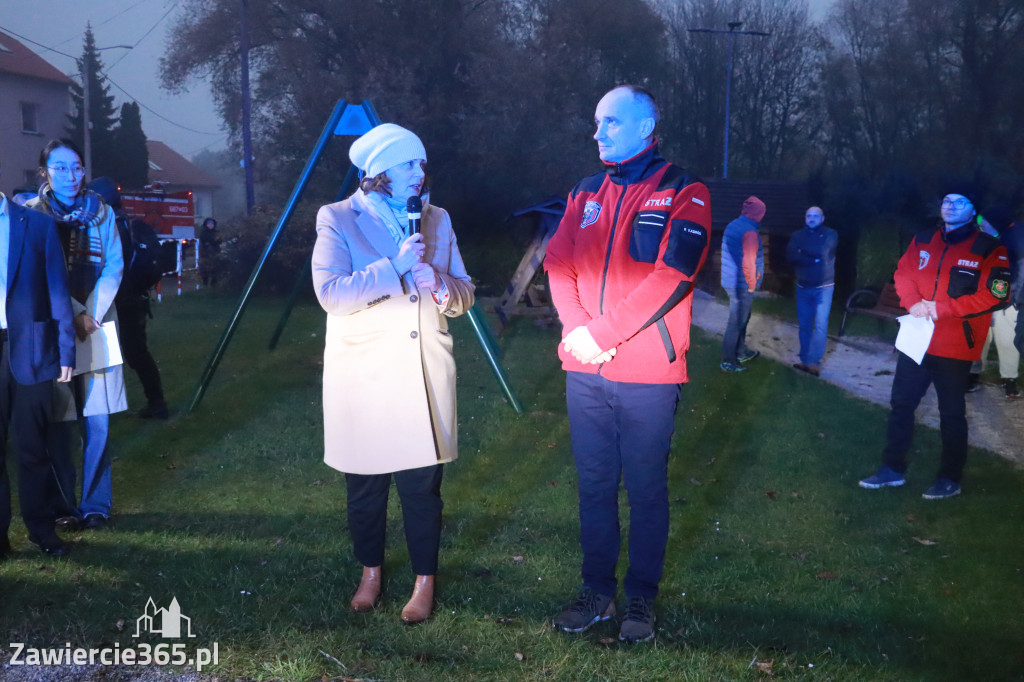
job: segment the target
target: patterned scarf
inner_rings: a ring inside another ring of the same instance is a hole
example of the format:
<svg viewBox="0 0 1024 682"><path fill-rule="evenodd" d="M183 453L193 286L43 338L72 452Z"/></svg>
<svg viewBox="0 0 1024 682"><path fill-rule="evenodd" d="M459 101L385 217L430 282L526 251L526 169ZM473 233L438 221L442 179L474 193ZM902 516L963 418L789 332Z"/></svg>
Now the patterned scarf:
<svg viewBox="0 0 1024 682"><path fill-rule="evenodd" d="M39 189L38 202L33 207L53 218L57 224L67 264L69 279L69 290L73 298L84 305L98 281L103 262L103 248L100 227L107 219L110 210L97 193L85 189L76 196L73 204L69 206L59 200L48 183L44 183Z"/></svg>

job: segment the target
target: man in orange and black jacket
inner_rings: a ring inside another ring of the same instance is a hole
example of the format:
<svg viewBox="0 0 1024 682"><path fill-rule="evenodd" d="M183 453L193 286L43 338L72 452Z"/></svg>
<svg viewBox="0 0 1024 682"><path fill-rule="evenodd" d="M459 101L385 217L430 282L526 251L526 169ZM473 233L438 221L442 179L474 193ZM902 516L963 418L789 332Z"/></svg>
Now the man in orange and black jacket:
<svg viewBox="0 0 1024 682"><path fill-rule="evenodd" d="M926 353L920 365L903 353L899 353L893 384L886 446L883 452L883 466L873 475L860 481L860 487L872 489L900 486L905 483L906 455L911 446L914 426L914 413L929 385L934 383L939 405L942 446L941 463L935 483L922 495L926 499L945 499L961 493L960 481L966 460L968 440L965 397L968 386L971 362L979 359L992 314L1010 301L1010 269L1006 250L996 238L980 231L977 224L973 190L967 186L956 186L946 193L941 205L944 227L917 234L898 264L894 280L902 306L916 317L927 317L934 320L934 331Z"/></svg>

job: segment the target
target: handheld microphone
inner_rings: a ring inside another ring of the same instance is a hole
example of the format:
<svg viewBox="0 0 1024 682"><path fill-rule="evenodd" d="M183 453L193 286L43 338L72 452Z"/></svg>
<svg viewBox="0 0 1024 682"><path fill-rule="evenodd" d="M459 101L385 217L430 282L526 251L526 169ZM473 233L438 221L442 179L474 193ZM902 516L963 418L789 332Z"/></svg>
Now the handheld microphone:
<svg viewBox="0 0 1024 682"><path fill-rule="evenodd" d="M410 235L420 233L422 205L421 199L417 196L412 196L407 199L407 209Z"/></svg>

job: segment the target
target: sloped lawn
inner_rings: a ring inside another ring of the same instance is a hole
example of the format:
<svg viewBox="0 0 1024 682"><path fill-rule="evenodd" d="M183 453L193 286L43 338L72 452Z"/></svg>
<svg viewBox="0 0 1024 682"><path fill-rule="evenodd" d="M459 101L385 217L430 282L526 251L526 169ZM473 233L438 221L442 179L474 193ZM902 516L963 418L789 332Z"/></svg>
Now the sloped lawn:
<svg viewBox="0 0 1024 682"><path fill-rule="evenodd" d="M71 560L50 561L29 544L17 518L11 532L16 555L0 565L0 650L17 641L32 647L135 647L161 639L133 636L148 599L165 608L176 597L196 637L184 640L188 651L217 644L220 662L206 671L224 680L1004 680L1024 680L1024 473L986 451L971 451L962 498L932 503L919 497L935 473L938 433L920 428L906 488L863 492L855 483L878 464L886 411L765 359L741 376L718 372L718 341L695 330L688 383L680 406L671 467L672 528L655 644L620 646L615 623L600 624L579 637L553 632L549 620L576 589L580 557L562 373L553 354L558 334L517 319L500 338L510 379L527 413L518 417L505 403L466 320L456 320L461 459L445 469L445 521L437 615L423 626L403 627L398 615L412 587L397 501L392 501L384 603L369 615L352 614L346 607L359 576L345 525L343 476L322 464L320 376L324 321L315 303L296 308L277 350L265 349L284 303L278 298L253 302L202 404L192 416L180 414L234 305L234 298L204 292L165 299L151 324L151 345L178 414L168 422L147 422L123 414L113 419L116 522L109 531L73 533ZM130 374L130 402L141 406L140 390ZM96 673L126 680L131 668Z"/></svg>

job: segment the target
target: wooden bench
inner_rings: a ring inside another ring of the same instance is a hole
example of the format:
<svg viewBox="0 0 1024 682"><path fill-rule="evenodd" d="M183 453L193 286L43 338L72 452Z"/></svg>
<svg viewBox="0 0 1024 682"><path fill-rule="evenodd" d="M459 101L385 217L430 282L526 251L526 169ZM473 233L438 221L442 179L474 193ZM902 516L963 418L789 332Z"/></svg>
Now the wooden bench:
<svg viewBox="0 0 1024 682"><path fill-rule="evenodd" d="M900 305L900 300L893 283L887 283L880 292L870 289L862 289L854 292L847 298L844 308L844 312L838 335L842 336L845 330L848 316L852 314L858 314L873 317L879 320L895 320L908 312Z"/></svg>

